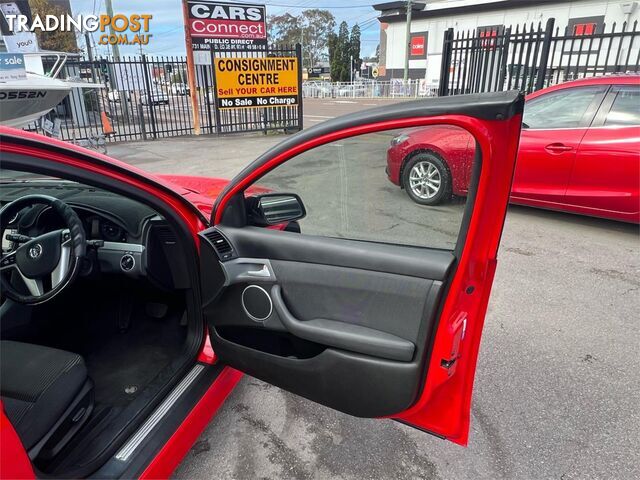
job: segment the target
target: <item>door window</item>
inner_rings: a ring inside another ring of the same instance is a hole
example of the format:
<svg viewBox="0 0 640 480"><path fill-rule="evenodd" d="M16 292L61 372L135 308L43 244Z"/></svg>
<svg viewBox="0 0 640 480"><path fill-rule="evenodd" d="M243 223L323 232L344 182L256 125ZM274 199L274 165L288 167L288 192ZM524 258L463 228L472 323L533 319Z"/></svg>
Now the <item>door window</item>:
<svg viewBox="0 0 640 480"><path fill-rule="evenodd" d="M462 128L449 125L434 125L416 128L388 130L356 136L332 142L307 150L271 171L256 182L255 187L247 190L246 198L266 190L274 192L298 194L304 205L307 215L299 222L302 233L329 237L446 249L452 250L456 244L462 221L475 153L475 141L472 135Z"/></svg>
<svg viewBox="0 0 640 480"><path fill-rule="evenodd" d="M620 86L617 92L611 108L606 117L604 124L606 126L617 126L640 125L640 88L631 85L629 86Z"/></svg>
<svg viewBox="0 0 640 480"><path fill-rule="evenodd" d="M588 86L565 89L549 93L536 98L526 103L523 121L525 128L538 129L563 128L574 128L585 127L589 125L606 89L604 86Z"/></svg>

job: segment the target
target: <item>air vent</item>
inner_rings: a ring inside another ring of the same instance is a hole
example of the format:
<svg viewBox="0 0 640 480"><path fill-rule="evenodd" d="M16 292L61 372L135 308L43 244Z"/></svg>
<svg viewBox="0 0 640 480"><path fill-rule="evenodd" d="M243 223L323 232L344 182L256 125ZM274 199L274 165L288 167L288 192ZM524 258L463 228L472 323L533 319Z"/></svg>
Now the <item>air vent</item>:
<svg viewBox="0 0 640 480"><path fill-rule="evenodd" d="M233 257L233 249L231 245L225 237L217 230L214 229L209 231L204 234L216 251L220 260L224 261L229 259Z"/></svg>
<svg viewBox="0 0 640 480"><path fill-rule="evenodd" d="M156 233L161 242L168 245L174 245L176 242L176 237L174 232L169 226L165 225L161 225L156 227Z"/></svg>

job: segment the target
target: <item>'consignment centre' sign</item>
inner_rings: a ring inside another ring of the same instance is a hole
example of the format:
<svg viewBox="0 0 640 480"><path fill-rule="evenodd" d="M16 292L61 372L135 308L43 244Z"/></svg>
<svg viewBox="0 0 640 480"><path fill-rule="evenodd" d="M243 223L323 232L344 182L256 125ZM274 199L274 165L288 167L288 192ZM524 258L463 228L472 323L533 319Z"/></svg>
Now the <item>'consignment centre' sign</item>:
<svg viewBox="0 0 640 480"><path fill-rule="evenodd" d="M214 70L216 85L216 108L247 108L285 106L297 105L299 95L298 72L298 62L296 57L265 57L261 58L214 58Z"/></svg>

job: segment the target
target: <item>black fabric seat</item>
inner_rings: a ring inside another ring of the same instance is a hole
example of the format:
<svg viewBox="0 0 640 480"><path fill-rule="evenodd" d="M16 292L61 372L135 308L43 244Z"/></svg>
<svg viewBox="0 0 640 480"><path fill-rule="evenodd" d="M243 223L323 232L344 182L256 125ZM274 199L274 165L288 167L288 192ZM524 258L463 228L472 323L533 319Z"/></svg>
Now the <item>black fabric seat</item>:
<svg viewBox="0 0 640 480"><path fill-rule="evenodd" d="M9 341L0 341L0 393L6 414L31 457L35 458L41 451L49 456L55 455L67 442L88 416L92 407L91 391L92 387L83 358L79 355L61 350L31 344Z"/></svg>

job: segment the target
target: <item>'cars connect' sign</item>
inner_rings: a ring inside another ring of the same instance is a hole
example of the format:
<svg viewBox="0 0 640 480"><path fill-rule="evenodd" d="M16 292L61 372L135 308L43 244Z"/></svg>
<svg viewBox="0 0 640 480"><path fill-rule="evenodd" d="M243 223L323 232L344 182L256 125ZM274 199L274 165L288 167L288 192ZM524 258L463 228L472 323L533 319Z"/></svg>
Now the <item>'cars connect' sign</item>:
<svg viewBox="0 0 640 480"><path fill-rule="evenodd" d="M247 50L262 49L267 45L266 14L266 9L264 5L257 5L233 3L228 3L206 0L188 0L188 25L192 40L192 50L210 50L213 45L218 50Z"/></svg>
<svg viewBox="0 0 640 480"><path fill-rule="evenodd" d="M299 83L298 60L294 57L235 58L214 58L214 70L216 86L216 108L245 108L287 106L297 105L299 100Z"/></svg>

